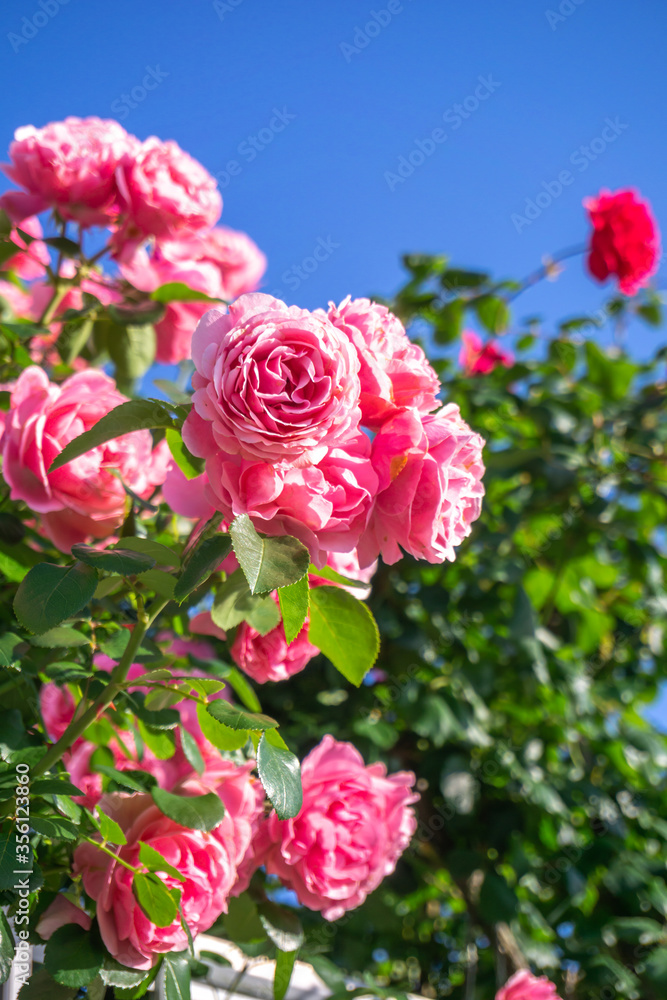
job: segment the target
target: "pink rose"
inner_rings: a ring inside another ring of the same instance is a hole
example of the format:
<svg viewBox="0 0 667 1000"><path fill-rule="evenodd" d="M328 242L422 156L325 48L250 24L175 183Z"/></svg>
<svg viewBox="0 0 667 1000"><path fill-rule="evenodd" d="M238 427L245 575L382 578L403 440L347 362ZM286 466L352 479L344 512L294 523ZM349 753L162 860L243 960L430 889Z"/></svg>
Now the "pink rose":
<svg viewBox="0 0 667 1000"><path fill-rule="evenodd" d="M232 658L239 668L258 683L262 684L268 681L283 681L303 670L311 659L319 653L319 649L308 641L308 625L307 621L295 639L288 646L282 621L264 637L245 621L238 626L230 652ZM274 598L278 604L277 592L273 592Z"/></svg>
<svg viewBox="0 0 667 1000"><path fill-rule="evenodd" d="M400 320L385 307L365 299L351 300L349 295L338 307L330 302L328 316L334 326L346 333L356 350L360 361L361 407L363 424L376 430L386 418L406 406L414 407L425 414L439 406L436 396L441 387L437 375L429 363L421 347L410 341Z"/></svg>
<svg viewBox="0 0 667 1000"><path fill-rule="evenodd" d="M420 797L411 791L416 777L410 772L401 772L388 776L382 762L365 766L362 757L352 744L338 741L327 735L302 763L303 807L296 818L281 822L273 812L259 830L255 843L256 863L265 865L268 873L278 875L286 886L293 889L302 904L313 910L321 911L326 920L336 920L346 911L358 907L395 867L398 859L409 843L416 828L415 812L409 807Z"/></svg>
<svg viewBox="0 0 667 1000"><path fill-rule="evenodd" d="M49 940L53 933L61 927L70 924L77 924L85 930L89 930L92 922L90 916L82 909L74 904L62 894L58 894L51 904L43 912L35 928L37 933L45 940Z"/></svg>
<svg viewBox="0 0 667 1000"><path fill-rule="evenodd" d="M623 189L613 192L603 189L597 197L586 198L583 203L588 213L592 228L588 246L587 267L592 276L602 283L612 275L617 278L619 291L631 297L648 284L650 279L658 270L661 254L660 233L649 202L642 198L638 192L631 189Z"/></svg>
<svg viewBox="0 0 667 1000"><path fill-rule="evenodd" d="M182 283L211 297L221 297L221 285L219 272L215 266L209 263L183 259L175 263L167 258L156 248L150 256L141 248L135 253L130 262L120 264L121 275L136 288L145 292L151 292L162 285L175 282ZM171 302L167 304L165 315L155 326L157 340L156 361L168 364L177 363L189 357L192 335L198 321L209 308L211 304L205 301Z"/></svg>
<svg viewBox="0 0 667 1000"><path fill-rule="evenodd" d="M56 546L67 553L76 542L109 537L121 525L125 515L126 497L122 484L112 471L117 470L126 484L139 496L148 497L162 480L166 472L164 447L153 449L150 432L145 430L133 432L99 446L53 472L48 472L51 463L67 443L95 425L100 418L127 399L116 390L114 382L100 371L88 370L74 374L59 386L52 383L40 368L33 366L22 371L13 390L2 443L3 457L2 476L10 487L12 500L20 500L39 515L42 528Z"/></svg>
<svg viewBox="0 0 667 1000"><path fill-rule="evenodd" d="M20 277L26 280L40 277L44 274L45 268L50 262L50 257L48 247L40 238L43 232L39 219L34 216L20 219L12 218L14 224L9 237L11 241L22 249L16 255L3 262L2 269L12 271ZM27 241L19 234L18 229L30 236L35 238L31 241ZM4 195L0 199L0 210L4 207Z"/></svg>
<svg viewBox="0 0 667 1000"><path fill-rule="evenodd" d="M496 993L496 1000L560 1000L555 985L543 976L538 978L534 976L527 969L522 969L511 977L509 981Z"/></svg>
<svg viewBox="0 0 667 1000"><path fill-rule="evenodd" d="M244 294L255 290L266 270L267 262L265 256L246 233L222 226L174 241L160 243L159 249L164 258L177 265L183 262L187 265L194 262L214 267L218 276L218 289L215 294L225 300L230 301Z"/></svg>
<svg viewBox="0 0 667 1000"><path fill-rule="evenodd" d="M470 534L472 522L479 516L484 492L482 450L485 441L462 420L457 404L449 404L434 415L421 416L416 410L409 409L387 420L373 441L372 461L379 478L380 486L368 527L358 545L360 565L369 565L380 553L385 563L393 564L402 557L400 546L410 555L434 563L455 559L454 547Z"/></svg>
<svg viewBox="0 0 667 1000"><path fill-rule="evenodd" d="M351 343L324 316L289 306L267 294L256 293L241 296L228 310L212 309L202 318L193 335L192 354L196 370L192 378L194 415L190 413L183 428L186 444L194 454L205 457L220 451L274 464L284 461L306 465L321 460L329 447L354 432L359 422L359 363Z"/></svg>
<svg viewBox="0 0 667 1000"><path fill-rule="evenodd" d="M168 465L166 477L162 487L162 494L165 501L172 510L180 516L195 520L209 520L215 511L215 507L209 501L206 488L208 484L208 479L205 473L193 479L187 479L176 463L172 460Z"/></svg>
<svg viewBox="0 0 667 1000"><path fill-rule="evenodd" d="M117 184L120 195L123 224L117 240L119 246L125 239L138 240L148 236L171 238L183 232L190 232L211 226L218 220L222 209L222 201L216 182L200 163L186 153L173 141L163 142L155 137L151 137L124 155L116 173Z"/></svg>
<svg viewBox="0 0 667 1000"><path fill-rule="evenodd" d="M34 215L48 208L56 209L63 219L76 221L84 226L107 225L114 214L117 198L115 172L120 159L137 142L115 121L86 118L67 117L64 122L54 122L40 129L30 126L19 127L9 150L11 164L2 167L7 176L27 192L9 192L4 199L4 205L12 218Z"/></svg>
<svg viewBox="0 0 667 1000"><path fill-rule="evenodd" d="M308 547L313 562L319 566L324 565L331 551L352 551L367 523L378 482L377 476L369 460L370 442L361 431L340 446L331 448L317 464L300 468L265 462L248 461L238 456L216 452L206 463L209 480L207 495L230 523L237 514L248 513L258 531L272 536L287 534L297 537ZM198 415L187 417L193 432Z"/></svg>
<svg viewBox="0 0 667 1000"><path fill-rule="evenodd" d="M157 851L186 878L183 882L164 874L160 876L168 887L180 889L183 917L193 936L208 929L227 906L227 899L237 877L233 847L223 844L213 833L186 829L163 815L148 795L115 793L103 797L99 807L120 825L128 841L127 845L117 848L119 855L129 864L139 867L139 841L146 843ZM151 969L160 953L187 950L188 937L178 916L169 926L161 928L152 923L140 908L132 890L133 873L91 844L82 843L74 851L74 872L81 875L85 891L97 904L97 920L102 938L110 954L122 964L135 969Z"/></svg>
<svg viewBox="0 0 667 1000"><path fill-rule="evenodd" d="M503 348L498 339L491 339L485 343L479 335L472 331L463 331L462 336L462 345L459 357L459 364L467 375L487 374L493 371L499 364L510 369L514 363L514 356L510 351Z"/></svg>

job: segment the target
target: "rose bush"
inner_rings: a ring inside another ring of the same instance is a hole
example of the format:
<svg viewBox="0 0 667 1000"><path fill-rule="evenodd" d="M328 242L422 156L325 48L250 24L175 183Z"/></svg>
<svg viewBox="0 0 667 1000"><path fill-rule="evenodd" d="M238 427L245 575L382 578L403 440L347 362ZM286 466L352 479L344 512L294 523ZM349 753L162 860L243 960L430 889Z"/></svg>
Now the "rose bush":
<svg viewBox="0 0 667 1000"><path fill-rule="evenodd" d="M542 276L555 277L554 258L520 284L449 268L441 257L409 256L410 280L389 306L358 298L310 311L257 291L266 259L248 236L216 225L223 204L210 173L173 142L131 137L115 122L71 119L17 132L6 173L18 187L2 196L0 311L0 590L0 895L0 974L7 976L21 920L48 945L34 989L143 996L158 975L185 997L195 962L189 938L204 930L230 937L253 955L277 956L280 993L297 949L338 992L341 966L380 997L402 990L485 1000L508 977L498 1000L558 1000L613 986L621 996L662 997L664 742L641 716L663 675L664 577L664 379L579 337L591 322L569 318L542 350L534 350L537 327L512 317L513 299ZM657 262L659 239L648 205L626 190L586 201L593 229L586 263L596 279L616 276L621 293L603 313L626 322L657 322L661 300L644 287ZM138 391L155 358L180 363L179 380ZM92 257L80 229L105 228ZM409 335L423 329L432 359ZM24 865L28 888L14 885Z"/></svg>

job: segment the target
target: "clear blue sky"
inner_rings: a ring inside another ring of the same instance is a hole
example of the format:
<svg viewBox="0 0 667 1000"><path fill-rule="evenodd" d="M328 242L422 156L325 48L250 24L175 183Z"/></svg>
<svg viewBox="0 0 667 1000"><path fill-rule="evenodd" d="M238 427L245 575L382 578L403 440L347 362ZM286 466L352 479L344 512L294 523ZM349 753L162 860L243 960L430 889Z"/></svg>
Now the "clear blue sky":
<svg viewBox="0 0 667 1000"><path fill-rule="evenodd" d="M225 203L222 222L250 233L270 259L265 288L310 309L352 295L390 294L402 280L398 256L405 251L447 252L458 265L487 267L499 276L519 277L535 268L543 254L582 241L586 231L581 198L604 187L636 186L649 199L666 232L665 152L667 73L664 45L667 11L665 0L530 0L300 0L279 3L274 0L112 0L111 4L81 0L12 0L0 12L0 74L4 98L0 121L0 143L6 148L17 125L41 125L68 115L117 117L138 137L174 138L220 179ZM556 317L597 311L606 293L586 278L578 260L557 283L541 285L519 301L521 312ZM541 214L518 232L512 219L565 169L573 179ZM388 178L436 128L446 137L403 182ZM644 356L656 346L657 333L643 329L633 339L633 350ZM321 260L312 275L297 271L318 245Z"/></svg>
<svg viewBox="0 0 667 1000"><path fill-rule="evenodd" d="M667 9L663 0L510 0L401 0L303 0L286 4L268 0L114 1L108 4L71 0L13 0L0 12L4 108L0 120L0 139L5 147L18 124L39 124L71 114L119 117L135 135L174 138L223 180L224 223L248 231L268 255L270 265L265 288L308 308L351 294L391 293L402 279L397 257L404 251L447 252L460 265L487 266L497 274L518 277L533 269L543 253L578 242L586 233L581 198L606 186L636 185L650 200L667 230L667 196L664 182ZM540 311L551 317L597 310L605 293L584 277L578 260L558 282L528 293L519 304L524 315ZM534 221L517 232L511 218L565 169L573 180ZM405 181L389 184L386 176L438 127L447 137ZM313 274L295 272L319 243L322 260ZM655 344L656 333L648 331L632 344L643 355ZM617 124L613 142L601 138L608 118ZM481 77L488 82L485 100L474 98ZM147 68L154 70L150 89L141 95ZM235 160L241 171L225 179L228 161ZM365 47L357 30L372 21ZM291 117L286 124L275 118L275 109ZM263 148L253 150L247 139L254 136Z"/></svg>

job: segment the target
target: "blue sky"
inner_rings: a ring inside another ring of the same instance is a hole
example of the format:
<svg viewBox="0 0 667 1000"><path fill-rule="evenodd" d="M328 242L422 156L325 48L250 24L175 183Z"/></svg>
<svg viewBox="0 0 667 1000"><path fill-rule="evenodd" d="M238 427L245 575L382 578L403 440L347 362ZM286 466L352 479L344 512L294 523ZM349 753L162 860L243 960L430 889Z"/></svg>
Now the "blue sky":
<svg viewBox="0 0 667 1000"><path fill-rule="evenodd" d="M174 138L219 177L225 201L223 223L248 231L270 258L265 288L309 308L346 295L390 294L402 280L398 254L407 251L446 252L458 265L487 267L498 275L519 277L533 269L543 254L581 241L586 231L581 198L602 188L635 185L649 198L659 219L667 219L664 173L664 98L667 71L662 44L667 13L663 0L632 4L618 0L470 0L465 5L441 0L319 0L289 4L266 0L193 0L187 3L116 0L109 5L73 0L15 0L0 13L4 105L0 121L0 140L7 145L17 124L42 124L69 114L117 117L136 135ZM556 317L597 311L605 292L586 278L577 259L557 283L542 285L519 300L519 313ZM546 183L555 197L529 225L515 222ZM422 143L423 161L410 175L395 181L399 168ZM656 345L656 332L643 330L632 344L644 355ZM302 265L317 248L320 260L311 274ZM573 179L558 193L557 177L565 169ZM429 140L435 128L446 137L438 143Z"/></svg>
<svg viewBox="0 0 667 1000"><path fill-rule="evenodd" d="M310 309L347 295L391 294L401 281L399 254L410 251L447 253L458 266L484 267L501 277L521 277L538 265L543 254L583 241L587 230L581 199L603 187L637 186L667 230L667 195L664 182L667 7L663 0L511 0L467 0L312 0L290 3L262 0L115 1L107 4L70 0L14 0L0 11L0 77L5 98L0 116L0 144L6 147L19 124L41 125L68 115L114 117L138 137L174 138L219 178L225 203L222 222L249 232L270 259L264 289ZM518 312L555 318L597 311L606 296L574 260L556 284L544 283L519 300ZM642 357L657 347L659 333L641 328L633 337L632 349ZM544 208L526 225L518 219L541 191ZM558 191L562 171L572 178Z"/></svg>

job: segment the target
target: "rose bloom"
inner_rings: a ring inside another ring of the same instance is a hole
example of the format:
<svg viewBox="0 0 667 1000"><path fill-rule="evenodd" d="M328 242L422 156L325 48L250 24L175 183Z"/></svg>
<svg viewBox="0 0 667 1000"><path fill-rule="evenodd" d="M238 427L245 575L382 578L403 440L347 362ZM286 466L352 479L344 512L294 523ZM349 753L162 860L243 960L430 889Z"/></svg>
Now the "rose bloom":
<svg viewBox="0 0 667 1000"><path fill-rule="evenodd" d="M465 373L469 375L487 374L491 372L500 364L509 369L514 363L514 356L510 351L503 348L497 339L491 339L485 343L479 335L472 331L463 331L462 336L462 345L458 360Z"/></svg>
<svg viewBox="0 0 667 1000"><path fill-rule="evenodd" d="M0 265L3 271L11 271L25 280L29 280L43 276L46 267L50 262L49 247L39 238L44 234L38 217L33 216L21 219L11 218L14 224L9 239L20 248L19 253L5 261ZM18 229L30 236L35 238L31 241L27 241L19 234ZM5 196L1 196L0 201L0 209L4 209L5 203Z"/></svg>
<svg viewBox="0 0 667 1000"><path fill-rule="evenodd" d="M479 516L484 492L482 450L485 441L462 420L457 404L448 404L435 414L423 416L411 408L388 420L374 438L371 460L381 482L371 517L358 546L360 565L369 565L380 553L385 563L393 564L402 557L400 546L410 555L434 563L455 559L454 547L470 534L472 522Z"/></svg>
<svg viewBox="0 0 667 1000"><path fill-rule="evenodd" d="M220 226L174 241L162 242L159 247L163 257L175 264L188 263L214 266L218 275L218 289L215 294L221 298L230 301L256 289L266 270L267 260L252 239L244 232Z"/></svg>
<svg viewBox="0 0 667 1000"><path fill-rule="evenodd" d="M258 683L262 684L268 681L283 681L303 670L311 659L319 653L319 649L308 641L308 620L290 645L286 640L283 622L263 636L244 620L238 627L230 652L232 658L239 668ZM277 592L273 597L278 604Z"/></svg>
<svg viewBox="0 0 667 1000"><path fill-rule="evenodd" d="M40 917L35 929L43 940L49 940L53 933L61 927L70 924L77 924L85 930L89 930L92 922L90 917L86 912L63 895L59 893L53 901L45 910Z"/></svg>
<svg viewBox="0 0 667 1000"><path fill-rule="evenodd" d="M215 453L206 462L208 478L207 495L230 523L237 514L248 513L258 531L274 536L287 534L297 537L309 549L312 561L318 566L324 566L331 551L349 552L354 549L367 523L379 479L369 460L371 444L365 434L360 432L340 446L329 449L317 464L300 468L244 460L240 456ZM193 433L198 414L188 416Z"/></svg>
<svg viewBox="0 0 667 1000"><path fill-rule="evenodd" d="M359 422L359 362L350 341L323 316L287 305L269 295L255 293L241 296L227 311L215 308L206 313L194 332L191 352L196 369L193 378L193 409L184 426L184 440L193 454L205 457L220 451L247 459L277 464L283 461L305 465L320 461L329 446L355 432Z"/></svg>
<svg viewBox="0 0 667 1000"><path fill-rule="evenodd" d="M545 977L535 977L527 969L521 969L496 993L496 1000L560 1000L555 985Z"/></svg>
<svg viewBox="0 0 667 1000"><path fill-rule="evenodd" d="M106 225L115 213L117 197L115 174L119 161L137 142L117 122L93 117L85 119L69 117L63 121L51 123L40 129L30 126L19 127L9 149L11 163L2 167L7 176L26 192L11 192L6 195L4 203L11 216L24 218L50 208L55 208L63 219L75 221L84 226Z"/></svg>
<svg viewBox="0 0 667 1000"><path fill-rule="evenodd" d="M386 418L401 408L411 406L425 413L438 408L436 395L440 389L440 381L421 348L410 341L400 320L385 307L365 299L352 300L349 295L338 307L330 302L328 316L333 325L345 333L355 347L360 363L362 424L376 430Z"/></svg>
<svg viewBox="0 0 667 1000"><path fill-rule="evenodd" d="M593 227L587 260L588 268L593 277L602 282L612 275L617 277L620 291L629 296L635 295L640 288L648 284L648 279L657 272L660 256L660 235L649 204L633 190L621 190L614 192L603 190L597 197L584 199L584 204Z"/></svg>
<svg viewBox="0 0 667 1000"><path fill-rule="evenodd" d="M151 235L164 238L171 238L183 232L190 232L212 226L218 219L222 210L222 200L215 180L200 163L186 153L173 141L163 142L155 137L150 137L125 155L117 169L116 180L120 195L122 223L121 232L117 234L117 243L121 245L124 239L138 240Z"/></svg>
<svg viewBox="0 0 667 1000"><path fill-rule="evenodd" d="M100 445L53 472L48 472L50 465L67 443L95 425L101 417L127 399L116 390L113 380L99 371L89 370L74 374L58 386L51 382L40 368L33 366L22 371L13 389L2 442L2 475L10 488L12 501L21 500L38 515L41 527L54 544L67 553L74 543L107 537L119 528L125 516L126 498L123 486L112 470L118 470L124 482L139 496L148 497L164 478L168 454L163 446L153 449L150 431L136 431Z"/></svg>
<svg viewBox="0 0 667 1000"><path fill-rule="evenodd" d="M164 816L154 804L150 795L113 793L103 797L99 808L121 826L129 843L116 849L120 857L131 865L139 867L139 841L146 843L157 851L186 878L182 882L167 874L159 876L168 887L180 889L183 917L193 936L208 929L227 907L227 899L236 879L236 868L233 846L224 844L214 833L187 829ZM97 903L96 916L102 938L111 956L126 967L149 970L161 953L187 950L188 936L178 916L168 927L157 927L142 911L132 891L133 873L90 843L82 843L74 850L73 873L81 875L85 892Z"/></svg>
<svg viewBox="0 0 667 1000"><path fill-rule="evenodd" d="M346 911L358 907L395 867L398 859L409 843L416 828L415 812L409 807L420 797L411 791L416 777L410 771L388 775L382 762L365 766L362 757L352 744L338 741L327 734L319 745L302 762L303 806L296 818L282 821L273 812L262 826L255 840L256 864L265 864L267 873L278 875L286 886L294 890L300 902L312 910L321 911L326 920L336 920Z"/></svg>

